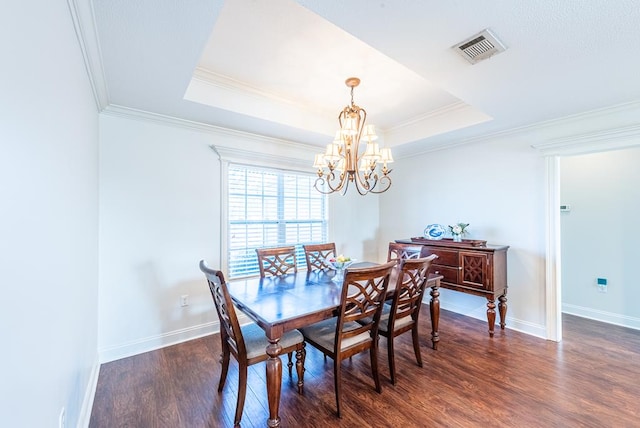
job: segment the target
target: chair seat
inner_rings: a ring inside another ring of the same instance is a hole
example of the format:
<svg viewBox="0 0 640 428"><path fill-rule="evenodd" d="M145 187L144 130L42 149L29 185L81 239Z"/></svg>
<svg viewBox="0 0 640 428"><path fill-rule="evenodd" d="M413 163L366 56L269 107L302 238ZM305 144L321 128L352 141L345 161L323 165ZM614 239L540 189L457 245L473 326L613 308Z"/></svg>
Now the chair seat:
<svg viewBox="0 0 640 428"><path fill-rule="evenodd" d="M412 319L410 315L408 315L400 319L395 320L394 330L398 330L403 327L412 323ZM379 331L383 333L387 333L389 329L388 330L389 314L388 310L386 317L381 318L379 325Z"/></svg>
<svg viewBox="0 0 640 428"><path fill-rule="evenodd" d="M379 332L386 333L388 332L388 324L391 310L391 306L389 303L385 303L383 306L382 312L379 324ZM396 319L395 324L394 330L397 330L411 323L413 319L409 316L406 316L401 319ZM361 322L370 322L368 318L364 318Z"/></svg>
<svg viewBox="0 0 640 428"><path fill-rule="evenodd" d="M251 359L262 355L266 355L266 348L269 343L265 335L265 333L257 324L253 323L241 327L243 338L244 336L245 345L247 352L247 358ZM279 342L283 349L293 346L304 341L304 337L299 331L295 330L284 333Z"/></svg>
<svg viewBox="0 0 640 428"><path fill-rule="evenodd" d="M331 318L300 329L304 337L330 352L335 353L334 346L337 318ZM356 336L343 340L341 344L341 351L357 344L373 340L368 332L364 332ZM360 328L361 324L354 322L348 322L344 324L343 331L348 331Z"/></svg>

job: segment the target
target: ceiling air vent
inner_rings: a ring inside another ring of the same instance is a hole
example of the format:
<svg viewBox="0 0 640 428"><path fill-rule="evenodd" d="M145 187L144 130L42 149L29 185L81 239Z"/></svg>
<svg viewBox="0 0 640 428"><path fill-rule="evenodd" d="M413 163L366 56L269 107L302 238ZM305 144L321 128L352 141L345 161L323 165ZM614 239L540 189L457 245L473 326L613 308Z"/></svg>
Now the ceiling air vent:
<svg viewBox="0 0 640 428"><path fill-rule="evenodd" d="M458 44L453 47L459 54L469 62L473 64L486 59L498 53L503 52L506 48L503 43L498 40L491 32L488 28L481 32Z"/></svg>

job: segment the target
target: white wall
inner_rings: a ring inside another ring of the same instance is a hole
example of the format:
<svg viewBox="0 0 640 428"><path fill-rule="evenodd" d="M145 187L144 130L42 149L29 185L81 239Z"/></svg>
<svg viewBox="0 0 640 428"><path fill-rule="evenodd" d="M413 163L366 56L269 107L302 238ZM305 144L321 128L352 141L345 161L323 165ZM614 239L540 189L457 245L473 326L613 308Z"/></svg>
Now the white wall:
<svg viewBox="0 0 640 428"><path fill-rule="evenodd" d="M213 322L217 320L208 289L198 266L199 259L205 259L213 266L220 265L220 161L209 145L213 143L211 134L146 121L120 118L102 114L100 120L101 129L100 160L100 334L99 346L102 362L162 346L213 331ZM180 299L181 295L188 295L189 305L181 308Z"/></svg>
<svg viewBox="0 0 640 428"><path fill-rule="evenodd" d="M386 252L383 259L378 257L379 228L379 196L372 194L364 196L359 195L353 187L346 195L335 194L329 195L329 241L335 242L337 252L361 261L386 261Z"/></svg>
<svg viewBox="0 0 640 428"><path fill-rule="evenodd" d="M640 290L638 286L635 265L637 258L637 243L640 238L640 158L640 147L622 150L561 158L561 203L571 205L571 211L561 213L562 265L562 295L563 311L578 315L640 329ZM605 278L609 281L607 293L600 293L596 285L596 278Z"/></svg>
<svg viewBox="0 0 640 428"><path fill-rule="evenodd" d="M393 164L393 188L380 197L380 218L381 244L395 239L422 236L425 226L432 223L447 225L459 222L469 223L469 238L483 239L492 244L508 245L508 299L507 326L545 338L545 222L545 181L545 159L525 141L512 137L487 143L459 146L451 149L432 152L399 160ZM486 320L486 299L442 289L441 304L443 308ZM381 257L386 250L385 245L380 245Z"/></svg>
<svg viewBox="0 0 640 428"><path fill-rule="evenodd" d="M61 408L66 408L66 427L72 427L87 418L94 385L97 378L97 332L98 136L97 110L66 2L37 1L33 2L3 2L0 8L0 50L3 56L0 83L0 273L2 295L0 317L2 352L0 368L0 425L8 427L57 427Z"/></svg>

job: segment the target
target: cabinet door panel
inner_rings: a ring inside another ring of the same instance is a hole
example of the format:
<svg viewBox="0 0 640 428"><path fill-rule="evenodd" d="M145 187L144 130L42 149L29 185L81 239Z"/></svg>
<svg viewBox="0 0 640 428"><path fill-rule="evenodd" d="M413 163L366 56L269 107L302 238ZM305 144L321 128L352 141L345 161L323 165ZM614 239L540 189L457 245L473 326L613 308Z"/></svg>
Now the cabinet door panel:
<svg viewBox="0 0 640 428"><path fill-rule="evenodd" d="M488 258L486 254L460 251L461 281L461 285L484 289L488 289L489 281L487 274L488 266Z"/></svg>

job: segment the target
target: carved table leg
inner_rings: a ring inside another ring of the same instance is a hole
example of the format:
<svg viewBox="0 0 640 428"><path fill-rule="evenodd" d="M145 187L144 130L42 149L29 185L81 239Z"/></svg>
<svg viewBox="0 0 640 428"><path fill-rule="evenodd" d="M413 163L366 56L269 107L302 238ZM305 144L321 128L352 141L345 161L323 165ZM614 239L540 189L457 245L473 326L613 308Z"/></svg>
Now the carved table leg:
<svg viewBox="0 0 640 428"><path fill-rule="evenodd" d="M299 394L303 394L304 376L304 365L306 357L306 350L305 348L306 344L304 341L302 344L302 349L296 351L296 368L298 379L297 385Z"/></svg>
<svg viewBox="0 0 640 428"><path fill-rule="evenodd" d="M269 418L267 422L268 427L280 427L279 407L281 391L282 373L282 363L279 356L282 350L282 348L279 343L279 338L274 339L268 339L270 343L266 348L266 352L269 357L266 362L267 391L269 407Z"/></svg>
<svg viewBox="0 0 640 428"><path fill-rule="evenodd" d="M495 310L496 306L494 296L487 296L488 303L487 304L487 317L489 328L489 333L490 337L494 337L494 331L496 311Z"/></svg>
<svg viewBox="0 0 640 428"><path fill-rule="evenodd" d="M504 331L506 323L507 301L506 293L502 295L501 295L498 300L499 300L498 306L500 318L500 326Z"/></svg>
<svg viewBox="0 0 640 428"><path fill-rule="evenodd" d="M431 294L430 307L430 312L432 328L432 349L437 350L439 339L440 341L438 329L439 325L440 307L439 294L440 296L439 287L439 283L437 282L431 287L430 296Z"/></svg>

